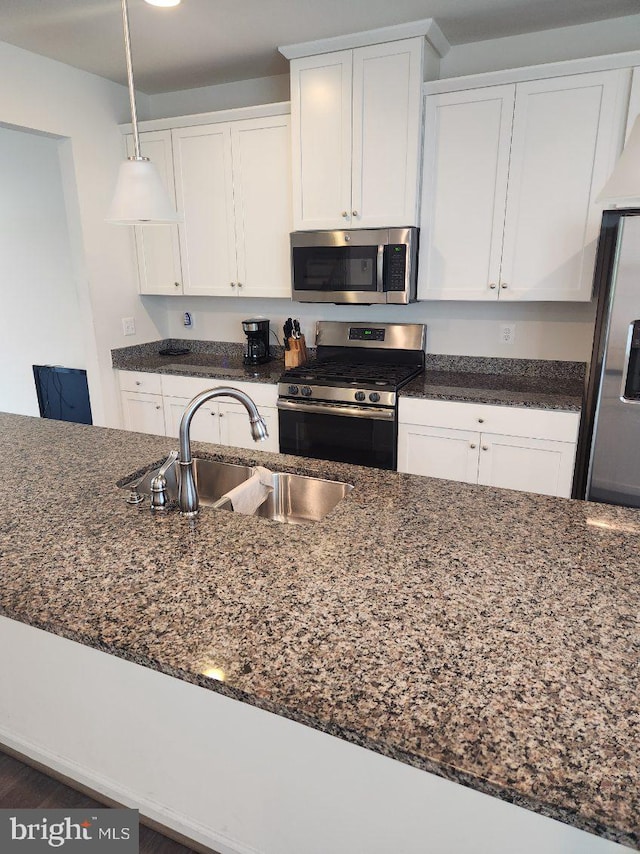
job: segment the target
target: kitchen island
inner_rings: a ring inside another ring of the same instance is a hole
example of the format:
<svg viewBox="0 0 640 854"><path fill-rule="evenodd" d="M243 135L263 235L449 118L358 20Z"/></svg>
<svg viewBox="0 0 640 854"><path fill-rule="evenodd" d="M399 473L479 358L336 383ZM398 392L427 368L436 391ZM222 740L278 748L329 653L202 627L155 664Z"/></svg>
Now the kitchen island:
<svg viewBox="0 0 640 854"><path fill-rule="evenodd" d="M173 439L1 414L3 500L0 510L2 657L0 712L0 741L29 755L28 738L49 750L52 768L62 755L54 742L61 722L51 719L38 730L38 711L27 705L36 684L62 695L73 686L46 672L25 672L16 639L40 629L107 660L114 676L97 699L109 709L119 687L136 681L121 668L138 666L167 685L183 685L196 706L203 696L233 704L229 719L247 727L245 710L256 712L264 739L239 781L222 779L229 790L219 833L199 835L224 851L295 851L281 840L270 846L240 828L284 821L286 806L278 801L279 775L299 775L292 782L311 792L314 773L322 783L320 799L306 805L310 815L324 816L300 851L534 851L525 817L558 819L558 843L537 850L614 852L616 844L640 848L638 661L640 514L635 511L284 456L193 445L216 458L347 481L355 488L322 522L296 527L226 512L204 510L193 524L175 514L153 518L148 509L128 506L114 481L171 451ZM332 795L360 755L385 763L372 770L396 784L396 770L406 771L407 791L421 792L422 780L442 783L431 804L415 798L438 834L437 798L489 795L475 813L453 809L449 822L469 823L470 845L449 847L416 837L409 846L406 817L384 813L402 806L382 801L362 804L363 792L350 792L346 815L370 814L372 826L391 835L358 848L336 845ZM279 720L324 740L318 750L341 762L335 743L351 751L329 780L288 751L259 784L263 803L251 799L259 757ZM117 779L117 762L98 768L102 733L86 718L76 734L88 768L96 767L94 782ZM483 837L482 815L495 803L516 811L504 820L502 847ZM146 726L162 754L176 734L164 728L168 708L155 706ZM223 731L210 721L210 742L192 745L207 756L213 775L224 752ZM147 781L126 791L147 801L163 787ZM184 739L197 722L188 705L181 709ZM178 799L166 809L167 821L191 807ZM135 740L131 748L138 772L148 760Z"/></svg>

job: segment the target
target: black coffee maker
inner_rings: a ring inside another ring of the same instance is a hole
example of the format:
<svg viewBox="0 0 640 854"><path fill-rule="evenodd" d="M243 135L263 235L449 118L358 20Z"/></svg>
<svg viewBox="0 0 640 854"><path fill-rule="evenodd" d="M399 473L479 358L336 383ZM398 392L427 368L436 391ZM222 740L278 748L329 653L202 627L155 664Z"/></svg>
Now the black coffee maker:
<svg viewBox="0 0 640 854"><path fill-rule="evenodd" d="M262 318L253 318L242 321L242 327L247 337L246 348L243 362L247 365L256 365L265 363L271 360L269 341L269 328L270 320Z"/></svg>

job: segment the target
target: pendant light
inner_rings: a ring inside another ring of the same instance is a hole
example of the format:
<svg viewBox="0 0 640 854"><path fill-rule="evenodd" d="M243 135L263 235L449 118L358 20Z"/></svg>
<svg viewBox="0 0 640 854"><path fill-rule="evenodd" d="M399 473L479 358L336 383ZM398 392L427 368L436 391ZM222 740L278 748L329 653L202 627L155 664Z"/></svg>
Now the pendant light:
<svg viewBox="0 0 640 854"><path fill-rule="evenodd" d="M179 218L156 167L148 158L141 155L135 99L127 0L122 0L122 12L125 52L133 134L134 155L121 164L114 194L107 218L108 222L128 225L176 223Z"/></svg>
<svg viewBox="0 0 640 854"><path fill-rule="evenodd" d="M606 203L607 207L625 207L637 204L640 199L640 114L635 120L623 151L619 158L611 175L596 199L596 202Z"/></svg>

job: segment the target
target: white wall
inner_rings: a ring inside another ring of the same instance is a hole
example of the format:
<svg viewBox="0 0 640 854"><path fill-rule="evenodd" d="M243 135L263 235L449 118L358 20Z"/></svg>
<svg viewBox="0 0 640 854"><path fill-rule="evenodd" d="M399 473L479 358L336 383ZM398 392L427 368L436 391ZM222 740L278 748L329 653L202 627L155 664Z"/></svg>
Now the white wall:
<svg viewBox="0 0 640 854"><path fill-rule="evenodd" d="M157 303L155 310L163 337L232 341L245 341L240 324L243 319L259 315L271 319L271 327L281 341L283 321L289 316L299 318L308 344L313 346L315 322L320 319L427 323L427 352L445 354L586 361L590 358L595 308L594 304L533 303L421 302L406 306L345 306L306 304L285 300L191 297L144 297L144 303ZM501 324L515 324L514 344L506 345L500 341ZM192 330L186 330L182 324L182 312L189 310L195 322ZM160 303L164 304L166 315L161 317Z"/></svg>
<svg viewBox="0 0 640 854"><path fill-rule="evenodd" d="M85 361L80 310L76 289L63 189L58 140L50 137L0 128L0 254L2 271L0 325L0 410L38 416L39 412L32 368L33 364L55 364L75 368L85 368Z"/></svg>
<svg viewBox="0 0 640 854"><path fill-rule="evenodd" d="M68 220L73 272L82 321L80 330L66 330L84 344L94 421L100 424L119 426L119 406L110 358L110 348L158 337L158 330L138 297L132 255L132 246L128 229L109 225L104 220L123 155L122 140L117 124L128 119L128 98L126 89L103 79L1 42L0 61L3 83L0 104L0 125L43 131L60 138L61 172ZM136 321L138 335L124 338L120 319L132 315ZM38 253L40 248L34 239L33 252Z"/></svg>
<svg viewBox="0 0 640 854"><path fill-rule="evenodd" d="M162 118L235 108L288 101L290 97L289 74L248 80L187 90L177 91L148 96L144 118Z"/></svg>
<svg viewBox="0 0 640 854"><path fill-rule="evenodd" d="M640 14L587 24L565 27L453 46L440 63L440 77L444 78L552 62L638 50L640 46Z"/></svg>

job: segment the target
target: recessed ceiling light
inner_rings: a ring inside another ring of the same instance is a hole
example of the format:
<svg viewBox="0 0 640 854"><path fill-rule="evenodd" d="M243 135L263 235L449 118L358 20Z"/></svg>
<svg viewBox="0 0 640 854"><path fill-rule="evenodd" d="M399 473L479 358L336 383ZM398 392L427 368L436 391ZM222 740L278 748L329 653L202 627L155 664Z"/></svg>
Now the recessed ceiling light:
<svg viewBox="0 0 640 854"><path fill-rule="evenodd" d="M161 7L171 7L176 6L180 4L181 0L145 0L148 4Z"/></svg>

